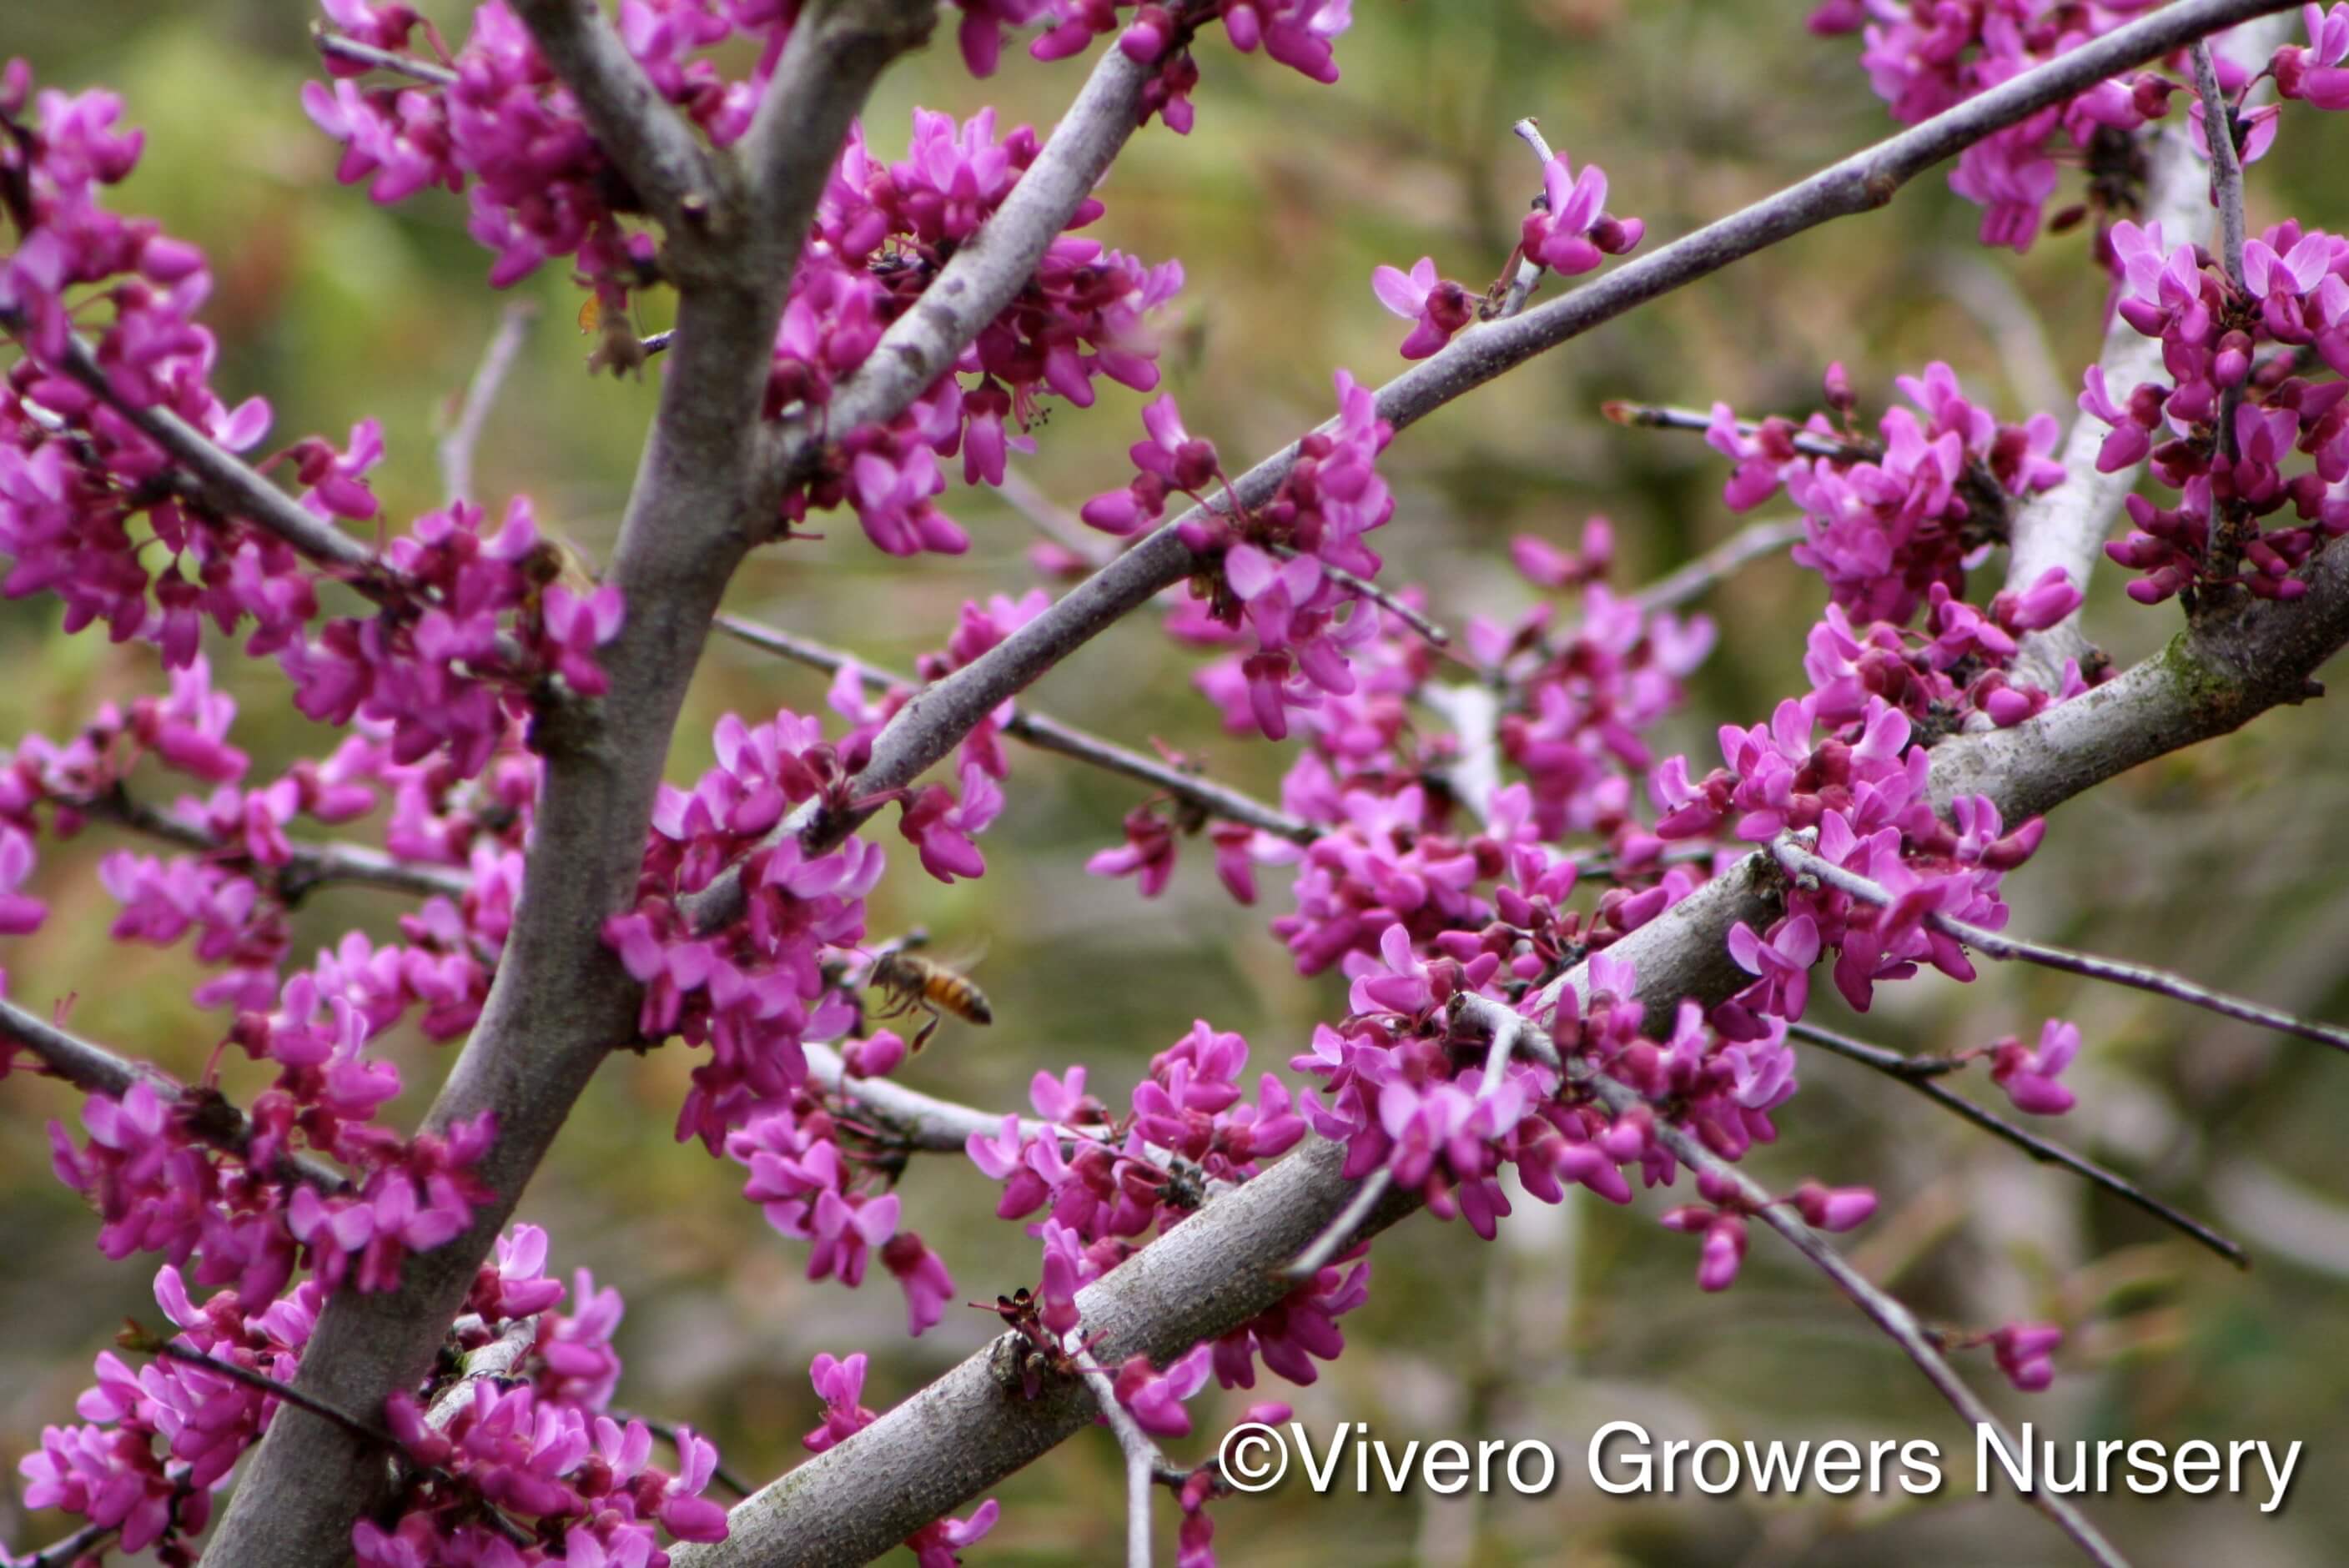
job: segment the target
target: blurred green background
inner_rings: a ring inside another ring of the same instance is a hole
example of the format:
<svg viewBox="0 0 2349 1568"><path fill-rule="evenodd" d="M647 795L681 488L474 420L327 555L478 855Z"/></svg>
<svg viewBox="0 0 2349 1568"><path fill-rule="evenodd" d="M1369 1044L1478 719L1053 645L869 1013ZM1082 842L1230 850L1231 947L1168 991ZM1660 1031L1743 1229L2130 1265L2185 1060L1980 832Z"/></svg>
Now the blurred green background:
<svg viewBox="0 0 2349 1568"><path fill-rule="evenodd" d="M2008 1413L2058 1436L2305 1439L2288 1509L2261 1518L2253 1499L2089 1499L2088 1510L2140 1563L2342 1562L2349 1300L2348 1068L2318 1049L2060 975L1995 970L1966 989L1932 977L1887 990L1873 1017L1845 1020L1826 986L1821 1017L1906 1049L1956 1049L2065 1015L2085 1028L2080 1109L2052 1130L2247 1239L2259 1263L2245 1275L1848 1063L1809 1058L1781 1142L1753 1161L1766 1181L1874 1181L1886 1201L1854 1254L1932 1320L1971 1326L2050 1315L2071 1328L2053 1391L2014 1398L1978 1357L1966 1368ZM1569 1461L1546 1499L1319 1499L1299 1487L1218 1508L1218 1542L1232 1563L2043 1563L2075 1560L2047 1522L2010 1498L1972 1494L1970 1434L1838 1296L1764 1236L1729 1295L1693 1290L1694 1247L1636 1206L1524 1204L1495 1246L1423 1217L1377 1248L1371 1304L1344 1323L1353 1350L1295 1401L1318 1431L1353 1418L1391 1438L1544 1437ZM1190 423L1242 464L1327 415L1332 366L1383 380L1403 329L1371 297L1370 268L1422 255L1476 286L1499 271L1534 178L1509 122L1531 113L1661 243L1887 131L1847 41L1808 39L1801 4L1554 0L1475 5L1363 0L1332 90L1208 44L1195 135L1141 134L1103 190L1109 242L1189 271L1163 361ZM1526 604L1504 547L1520 531L1570 543L1590 512L1612 516L1631 584L1728 533L1720 466L1694 438L1617 429L1597 416L1609 397L1805 412L1831 357L1879 408L1894 375L1942 356L2005 416L2068 404L2099 334L2099 288L2075 234L2017 262L1972 243L1976 214L1930 175L1881 212L1818 230L1542 359L1402 437L1386 463L1402 507L1379 545L1448 621ZM439 503L432 449L502 308L450 199L379 209L332 181L335 153L300 112L309 12L289 0L6 5L0 53L29 56L44 85L116 88L150 141L119 207L154 214L212 253L223 391L270 397L280 438L379 417L394 454L376 481L396 518ZM737 1470L761 1480L793 1463L816 1408L803 1369L817 1350L874 1355L867 1401L885 1408L988 1338L993 1318L968 1311L909 1344L893 1284L807 1284L802 1254L737 1196L742 1172L670 1141L689 1056L618 1057L595 1082L521 1212L553 1232L558 1259L626 1292L624 1402L711 1431ZM1278 944L1237 931L1198 846L1160 902L1081 873L1134 797L1125 783L1023 753L984 882L942 890L903 866L874 900L873 927L987 941L992 1031L949 1026L907 1081L988 1106L1018 1106L1032 1071L1084 1060L1111 1100L1198 1015L1249 1034L1260 1066L1281 1067L1342 992L1295 977ZM2044 851L2010 882L2019 932L2176 966L2288 1007L2346 1017L2348 733L2321 703L2137 773L2061 813ZM62 1418L123 1313L154 1315L145 1264L108 1265L78 1199L49 1177L42 1119L73 1113L70 1094L16 1077L0 1142L0 1457L13 1460ZM940 640L959 600L1029 586L1030 527L986 495L946 498L977 542L961 560L885 561L847 520L746 570L730 603L901 667ZM608 553L655 386L589 379L560 267L515 291L543 306L480 454L481 494L523 490L595 557ZM1613 1499L1579 1479L1580 1443L1615 1418L1678 1438L1930 1438L1958 1464L1937 1499ZM96 831L42 860L49 924L0 955L26 1006L74 994L77 1028L191 1075L215 1041L184 956L111 944ZM1190 659L1138 623L1117 630L1038 688L1040 707L1126 741L1201 748L1220 776L1270 791L1282 753L1223 738L1186 683ZM1758 720L1790 688L1819 587L1781 561L1752 569L1711 598L1724 640L1666 743L1709 756L1713 724ZM60 635L53 601L0 605L0 737L67 733L99 702L160 687L151 655ZM976 1562L1109 1563L1123 1528L1114 1445L1088 1434L999 1489L1005 1515ZM1007 56L998 80L974 84L945 43L887 77L865 121L878 149L900 150L912 104L1050 123L1087 67ZM905 1220L941 1248L969 1300L1032 1281L1036 1252L957 1160L908 1173ZM706 659L670 767L680 781L705 766L715 717L820 705L823 681L720 642ZM2252 181L2255 221L2340 225L2347 126L2300 110ZM1061 409L1022 471L1065 503L1122 482L1141 399L1113 387L1090 416ZM327 738L291 711L274 669L232 671L260 777ZM386 894L339 889L300 912L300 954L354 923L388 934L400 905ZM2158 646L2177 613L2132 607L2103 582L2090 630L2123 661ZM445 1063L402 1037L403 1119L419 1113ZM15 1511L0 1488L0 1531L19 1550L63 1530ZM1217 1431L1242 1402L1209 1394L1200 1427ZM460 7L425 7L460 37Z"/></svg>

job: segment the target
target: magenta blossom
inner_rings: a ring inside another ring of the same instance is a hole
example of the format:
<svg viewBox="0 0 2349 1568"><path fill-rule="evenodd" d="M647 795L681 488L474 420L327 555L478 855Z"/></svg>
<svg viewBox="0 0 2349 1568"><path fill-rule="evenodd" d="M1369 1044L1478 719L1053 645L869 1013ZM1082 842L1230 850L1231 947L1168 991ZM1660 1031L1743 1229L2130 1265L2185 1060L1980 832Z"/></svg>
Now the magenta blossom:
<svg viewBox="0 0 2349 1568"><path fill-rule="evenodd" d="M2057 1080L2076 1056L2082 1037L2075 1025L2052 1017L2044 1022L2037 1047L2027 1051L2014 1037L2006 1037L1988 1048L1992 1059L1992 1077L2021 1110L2036 1115L2059 1115L2069 1111L2076 1102L2073 1092Z"/></svg>
<svg viewBox="0 0 2349 1568"><path fill-rule="evenodd" d="M1380 302L1392 313L1415 324L1399 351L1403 358L1415 360L1432 356L1473 319L1475 295L1463 285L1450 279L1439 279L1432 257L1422 257L1407 274L1390 265L1380 264L1372 273L1372 288Z"/></svg>

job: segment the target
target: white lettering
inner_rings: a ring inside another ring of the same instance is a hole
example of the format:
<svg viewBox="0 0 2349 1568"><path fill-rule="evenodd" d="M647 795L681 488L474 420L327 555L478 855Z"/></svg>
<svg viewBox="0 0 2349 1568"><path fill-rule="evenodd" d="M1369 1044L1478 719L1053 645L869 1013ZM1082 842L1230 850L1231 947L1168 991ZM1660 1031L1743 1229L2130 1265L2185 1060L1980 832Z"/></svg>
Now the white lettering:
<svg viewBox="0 0 2349 1568"><path fill-rule="evenodd" d="M1340 1422L1331 1434L1321 1465L1317 1469L1309 1436L1301 1421L1291 1421L1290 1429L1310 1486L1318 1493L1328 1492L1347 1434L1353 1429L1353 1422Z"/></svg>
<svg viewBox="0 0 2349 1568"><path fill-rule="evenodd" d="M1757 1491L1766 1493L1775 1490L1795 1491L1801 1487L1811 1445L1807 1440L1798 1443L1790 1456L1783 1441L1773 1440L1765 1449L1758 1449L1750 1439L1744 1445L1748 1465L1751 1470Z"/></svg>
<svg viewBox="0 0 2349 1568"><path fill-rule="evenodd" d="M2293 1440L2286 1450L2281 1470L2277 1468L2267 1443L2263 1441L2258 1445L2261 1460L2272 1488L2271 1495L2268 1501L2260 1506L2262 1513L2272 1512L2282 1505L2303 1445L2301 1440Z"/></svg>
<svg viewBox="0 0 2349 1568"><path fill-rule="evenodd" d="M2220 1457L2214 1444L2199 1440L2189 1440L2179 1447L2172 1461L2172 1469L2178 1487L2191 1494L2199 1495L2211 1491L2219 1483ZM2189 1479L2189 1470L2209 1477L2198 1485ZM2200 1457L2189 1457L2199 1449Z"/></svg>
<svg viewBox="0 0 2349 1568"><path fill-rule="evenodd" d="M1443 1439L1430 1445L1422 1466L1422 1478L1429 1489L1440 1494L1448 1495L1457 1492L1466 1486L1470 1463L1467 1451L1457 1440ZM1439 1479L1439 1470L1449 1472L1449 1479Z"/></svg>
<svg viewBox="0 0 2349 1568"><path fill-rule="evenodd" d="M1509 1448L1506 1459L1506 1471L1511 1487L1522 1495L1539 1495L1547 1493L1555 1483L1557 1464L1555 1454L1547 1443L1525 1439ZM1529 1450L1541 1461L1541 1476L1539 1481L1528 1484L1519 1474L1519 1459Z"/></svg>
<svg viewBox="0 0 2349 1568"><path fill-rule="evenodd" d="M2033 1490L2033 1426L2029 1423L2023 1423L2019 1447L2022 1450L2019 1470L2000 1429L1994 1423L1979 1423L1977 1427L1977 1449L1976 1467L1978 1492L1989 1492L1992 1484L1990 1462L1994 1449L1999 1462L2019 1491L2028 1493Z"/></svg>
<svg viewBox="0 0 2349 1568"><path fill-rule="evenodd" d="M1651 1484L1653 1459L1646 1449L1651 1439L1645 1429L1631 1421L1612 1421L1601 1427L1593 1433L1588 1450L1588 1466L1593 1483L1612 1495L1623 1495L1646 1491ZM1637 1439L1638 1450L1629 1456L1629 1467L1633 1478L1628 1480L1609 1479L1606 1449L1609 1438L1619 1434L1629 1434Z"/></svg>
<svg viewBox="0 0 2349 1568"><path fill-rule="evenodd" d="M1940 1457L1937 1446L1926 1440L1912 1440L1902 1444L1900 1451L1904 1472L1900 1480L1901 1486L1913 1495L1929 1495L1938 1491L1942 1485L1943 1475L1938 1461Z"/></svg>
<svg viewBox="0 0 2349 1568"><path fill-rule="evenodd" d="M1418 1453L1420 1443L1415 1438L1403 1447L1399 1462L1392 1460L1387 1444L1381 1439L1373 1444L1381 1471L1384 1475L1391 1491L1400 1492L1407 1485L1413 1460ZM1449 1446L1458 1449L1457 1443Z"/></svg>

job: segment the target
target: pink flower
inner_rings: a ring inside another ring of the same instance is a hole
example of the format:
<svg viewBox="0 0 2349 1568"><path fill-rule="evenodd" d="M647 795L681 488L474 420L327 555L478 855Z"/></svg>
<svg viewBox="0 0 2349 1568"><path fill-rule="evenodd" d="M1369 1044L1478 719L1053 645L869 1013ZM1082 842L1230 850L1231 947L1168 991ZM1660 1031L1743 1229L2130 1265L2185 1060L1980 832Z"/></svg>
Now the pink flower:
<svg viewBox="0 0 2349 1568"><path fill-rule="evenodd" d="M608 679L594 660L594 650L617 636L625 615L618 589L607 583L583 598L558 583L547 588L543 603L544 640L537 650L540 657L580 696L597 696L608 690Z"/></svg>
<svg viewBox="0 0 2349 1568"><path fill-rule="evenodd" d="M2053 1017L2044 1022L2037 1048L2027 1052L2013 1036L2003 1038L1989 1047L1992 1059L1992 1077L2020 1110L2037 1115L2061 1115L2075 1105L2075 1096L2057 1080L2076 1055L2082 1041L2077 1026Z"/></svg>
<svg viewBox="0 0 2349 1568"><path fill-rule="evenodd" d="M1473 295L1462 284L1448 279L1439 279L1432 258L1423 256L1407 274L1383 263L1372 273L1372 288L1380 302L1391 312L1415 324L1399 351L1405 359L1423 359L1436 352L1474 318Z"/></svg>
<svg viewBox="0 0 2349 1568"><path fill-rule="evenodd" d="M817 1395L824 1403L823 1423L803 1438L803 1445L812 1452L822 1453L877 1418L875 1413L860 1403L868 1357L860 1352L840 1361L828 1353L818 1353L811 1365L811 1377Z"/></svg>
<svg viewBox="0 0 2349 1568"><path fill-rule="evenodd" d="M1741 920L1728 936L1731 955L1741 968L1762 978L1741 995L1751 1006L1790 1021L1800 1020L1807 999L1808 972L1822 949L1816 923L1807 913L1779 921L1768 941L1757 935Z"/></svg>
<svg viewBox="0 0 2349 1568"><path fill-rule="evenodd" d="M1107 877L1136 876L1139 892L1147 899L1159 895L1169 882L1175 864L1177 840L1174 827L1146 805L1129 811L1123 822L1126 843L1094 852L1084 867L1089 875Z"/></svg>
<svg viewBox="0 0 2349 1568"><path fill-rule="evenodd" d="M2064 1337L2062 1328L2048 1324L2016 1324L2000 1326L1992 1336L1990 1340L1998 1367L2014 1387L2023 1391L2036 1391L2046 1387L2054 1378L2052 1354Z"/></svg>
<svg viewBox="0 0 2349 1568"><path fill-rule="evenodd" d="M1857 1227L1872 1215L1878 1205L1877 1195L1866 1187L1829 1188L1815 1181L1806 1181L1795 1191L1791 1201L1807 1223L1828 1232L1843 1232Z"/></svg>
<svg viewBox="0 0 2349 1568"><path fill-rule="evenodd" d="M1192 1423L1183 1403L1204 1386L1210 1369L1213 1346L1203 1343L1160 1372L1154 1369L1147 1357L1135 1355L1121 1365L1114 1381L1117 1396L1143 1430L1161 1437L1188 1436Z"/></svg>
<svg viewBox="0 0 2349 1568"><path fill-rule="evenodd" d="M1670 1210L1660 1220L1668 1228L1698 1234L1702 1238L1697 1279L1700 1288L1709 1293L1725 1290L1734 1283L1745 1253L1748 1241L1746 1222L1741 1215L1699 1203Z"/></svg>
<svg viewBox="0 0 2349 1568"><path fill-rule="evenodd" d="M992 1498L986 1500L967 1521L950 1517L933 1522L907 1540L904 1544L916 1554L916 1568L956 1568L960 1563L959 1552L988 1534L999 1514L999 1503Z"/></svg>
<svg viewBox="0 0 2349 1568"><path fill-rule="evenodd" d="M25 935L38 929L47 913L43 902L17 892L33 872L36 855L31 839L13 827L0 823L0 935Z"/></svg>
<svg viewBox="0 0 2349 1568"><path fill-rule="evenodd" d="M883 1263L900 1284L906 1300L909 1336L916 1337L942 1320L944 1305L951 1299L955 1285L942 1260L924 1243L917 1233L905 1231L890 1238L882 1248Z"/></svg>
<svg viewBox="0 0 2349 1568"><path fill-rule="evenodd" d="M1566 154L1557 152L1544 165L1545 193L1542 204L1524 218L1520 241L1526 258L1564 276L1574 276L1598 268L1604 253L1625 253L1636 247L1644 234L1644 223L1639 219L1618 221L1602 211L1608 191L1608 178L1596 164L1587 165L1578 178L1574 175Z"/></svg>
<svg viewBox="0 0 2349 1568"><path fill-rule="evenodd" d="M930 786L918 792L901 810L900 833L916 845L924 869L942 882L952 883L957 877L975 878L983 874L987 865L971 839L988 826L1001 810L1005 799L997 783L976 762L966 762L962 768L960 801L940 786Z"/></svg>

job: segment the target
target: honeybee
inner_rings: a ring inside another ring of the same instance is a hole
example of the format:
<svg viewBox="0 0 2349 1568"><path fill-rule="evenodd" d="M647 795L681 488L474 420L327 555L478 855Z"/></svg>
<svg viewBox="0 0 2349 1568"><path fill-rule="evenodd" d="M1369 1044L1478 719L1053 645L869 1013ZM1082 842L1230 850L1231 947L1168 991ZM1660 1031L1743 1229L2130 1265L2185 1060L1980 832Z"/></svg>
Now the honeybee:
<svg viewBox="0 0 2349 1568"><path fill-rule="evenodd" d="M947 1013L969 1023L984 1026L992 1023L992 1007L981 989L957 969L911 951L923 940L917 934L882 951L873 962L865 984L886 993L888 1005L872 1016L878 1018L898 1017L917 1010L927 1016L909 1043L910 1051L920 1052Z"/></svg>

